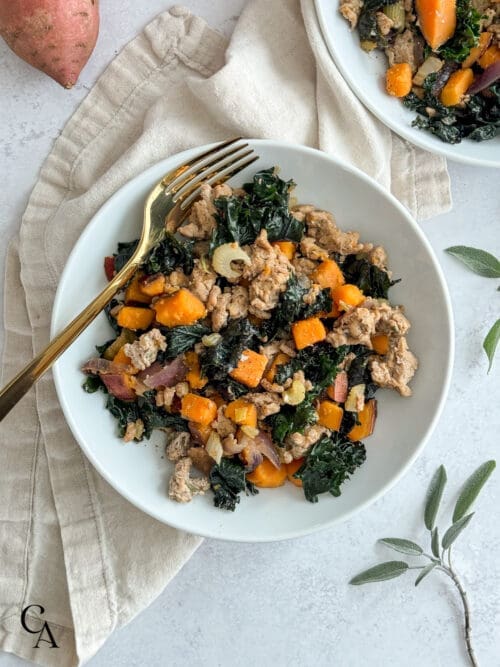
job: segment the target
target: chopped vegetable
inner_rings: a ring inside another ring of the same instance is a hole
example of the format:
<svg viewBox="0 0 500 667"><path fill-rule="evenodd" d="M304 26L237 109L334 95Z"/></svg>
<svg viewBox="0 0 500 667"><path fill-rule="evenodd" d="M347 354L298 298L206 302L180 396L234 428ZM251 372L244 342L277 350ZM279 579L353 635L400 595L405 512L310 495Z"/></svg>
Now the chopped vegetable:
<svg viewBox="0 0 500 667"><path fill-rule="evenodd" d="M474 76L473 72L471 68L459 69L451 75L444 87L441 93L441 101L444 106L455 106L461 102L469 87L471 86Z"/></svg>
<svg viewBox="0 0 500 667"><path fill-rule="evenodd" d="M342 311L349 310L350 308L359 306L366 298L362 291L355 285L350 284L346 284L336 288L333 292L333 299L338 308Z"/></svg>
<svg viewBox="0 0 500 667"><path fill-rule="evenodd" d="M374 398L365 403L364 407L357 415L358 424L353 427L348 434L348 438L352 441L357 441L364 439L372 434L374 429L377 413L377 402Z"/></svg>
<svg viewBox="0 0 500 667"><path fill-rule="evenodd" d="M174 295L159 298L152 306L156 314L157 321L166 326L171 327L175 327L181 325L192 325L206 315L205 305L194 294L185 288L181 288Z"/></svg>
<svg viewBox="0 0 500 667"><path fill-rule="evenodd" d="M166 285L166 279L164 275L160 273L149 276L145 276L140 279L138 285L141 292L145 295L149 297L159 296L164 293Z"/></svg>
<svg viewBox="0 0 500 667"><path fill-rule="evenodd" d="M384 355L388 353L390 345L389 344L389 337L385 334L377 334L371 337L371 342L374 350L377 354Z"/></svg>
<svg viewBox="0 0 500 667"><path fill-rule="evenodd" d="M339 431L343 416L343 409L334 402L325 400L319 403L318 412L318 420L321 425L333 431Z"/></svg>
<svg viewBox="0 0 500 667"><path fill-rule="evenodd" d="M227 404L225 411L226 416L237 424L249 426L253 428L257 428L257 410L254 404L248 402L243 399L237 399Z"/></svg>
<svg viewBox="0 0 500 667"><path fill-rule="evenodd" d="M305 459L303 457L301 458L295 459L286 465L287 475L288 480L293 484L298 487L302 487L302 481L296 478L295 474L303 464Z"/></svg>
<svg viewBox="0 0 500 667"><path fill-rule="evenodd" d="M462 68L466 68L470 67L477 62L489 46L493 36L491 32L484 32L479 35L478 45L473 47L466 58L462 63Z"/></svg>
<svg viewBox="0 0 500 667"><path fill-rule="evenodd" d="M311 275L311 279L323 288L331 288L332 290L339 287L345 283L345 279L341 269L337 263L333 259L327 259L320 263Z"/></svg>
<svg viewBox="0 0 500 667"><path fill-rule="evenodd" d="M500 61L500 48L497 44L489 47L478 60L479 65L484 69L488 68L492 65Z"/></svg>
<svg viewBox="0 0 500 667"><path fill-rule="evenodd" d="M192 389L202 389L208 382L208 378L201 376L199 356L195 351L188 351L185 355L185 361L189 369L185 378Z"/></svg>
<svg viewBox="0 0 500 667"><path fill-rule="evenodd" d="M268 459L264 459L251 473L247 474L246 479L258 487L267 488L273 488L282 486L287 478L287 470L284 465L277 469Z"/></svg>
<svg viewBox="0 0 500 667"><path fill-rule="evenodd" d="M305 320L301 320L292 324L292 333L297 349L301 350L307 347L324 340L326 337L326 330L320 319L314 317Z"/></svg>
<svg viewBox="0 0 500 667"><path fill-rule="evenodd" d="M130 282L127 287L125 291L125 303L128 304L140 303L149 304L151 301L151 297L144 293L140 287L140 281L142 276L140 274L136 274Z"/></svg>
<svg viewBox="0 0 500 667"><path fill-rule="evenodd" d="M404 97L409 94L412 88L412 71L411 66L407 63L397 63L386 70L386 90L388 94L397 97Z"/></svg>
<svg viewBox="0 0 500 667"><path fill-rule="evenodd" d="M229 374L233 379L251 388L257 387L261 380L267 365L267 356L259 354L250 349L245 349L242 353L237 365Z"/></svg>
<svg viewBox="0 0 500 667"><path fill-rule="evenodd" d="M288 241L276 241L272 243L273 246L278 248L287 258L290 262L294 258L296 247L295 243Z"/></svg>
<svg viewBox="0 0 500 667"><path fill-rule="evenodd" d="M147 329L152 323L154 316L153 311L147 308L143 308L132 306L124 306L119 312L117 318L116 317L118 325L134 331Z"/></svg>
<svg viewBox="0 0 500 667"><path fill-rule="evenodd" d="M455 31L457 19L456 8L456 0L415 0L415 7L418 18L421 31L425 39L434 52L452 37Z"/></svg>
<svg viewBox="0 0 500 667"><path fill-rule="evenodd" d="M271 364L265 373L265 378L270 382L274 382L278 368L278 366L286 364L290 359L288 355L280 351L274 358Z"/></svg>
<svg viewBox="0 0 500 667"><path fill-rule="evenodd" d="M217 415L217 406L215 402L210 399L204 397L193 393L188 393L182 398L181 405L181 414L183 418L201 425L206 426L212 423L215 419Z"/></svg>

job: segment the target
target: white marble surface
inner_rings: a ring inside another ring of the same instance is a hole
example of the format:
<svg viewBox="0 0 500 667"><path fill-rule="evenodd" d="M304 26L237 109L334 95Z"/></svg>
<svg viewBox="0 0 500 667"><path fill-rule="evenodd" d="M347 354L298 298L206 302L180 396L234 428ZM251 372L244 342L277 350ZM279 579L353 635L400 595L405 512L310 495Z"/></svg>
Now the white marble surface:
<svg viewBox="0 0 500 667"><path fill-rule="evenodd" d="M422 224L445 271L452 296L456 320L456 361L450 395L441 420L423 455L401 483L373 506L344 524L304 539L275 544L246 545L206 541L182 571L153 604L126 627L115 633L90 664L96 666L175 665L241 666L298 664L342 667L423 666L459 667L467 663L462 645L460 608L455 594L439 575L432 575L416 590L411 577L361 588L348 587L349 577L371 564L393 556L374 543L378 537L393 535L427 540L421 522L422 500L429 477L441 462L446 462L450 481L445 509L449 511L458 485L478 463L498 455L500 424L500 355L489 377L481 343L491 323L500 315L500 295L495 282L471 274L442 252L448 245L463 244L482 247L500 255L500 205L499 172L450 164L454 203L454 211ZM0 98L2 187L0 191L0 262L3 268L7 239L15 233L39 169L55 138L104 67L124 44L169 3L163 0L134 3L109 0L102 3L102 27L96 51L73 91L65 91L19 61L0 43ZM457 544L455 562L464 579L473 605L473 631L480 666L500 665L500 526L497 513L500 502L500 476L497 471L479 500L475 519ZM245 0L185 0L185 4L228 35ZM20 667L25 661L0 653L0 667Z"/></svg>

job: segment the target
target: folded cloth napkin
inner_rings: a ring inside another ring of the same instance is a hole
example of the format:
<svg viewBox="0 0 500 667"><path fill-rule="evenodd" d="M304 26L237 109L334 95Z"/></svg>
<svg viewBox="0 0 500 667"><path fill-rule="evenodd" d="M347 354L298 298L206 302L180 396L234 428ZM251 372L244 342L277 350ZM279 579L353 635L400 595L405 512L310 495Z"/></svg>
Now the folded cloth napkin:
<svg viewBox="0 0 500 667"><path fill-rule="evenodd" d="M118 188L152 164L183 149L235 135L272 138L316 146L351 161L391 189L420 219L446 210L450 201L445 161L414 148L395 136L368 113L352 94L331 61L322 40L311 2L253 0L245 7L230 43L180 6L160 15L114 60L66 126L45 163L26 210L18 238L9 247L6 276L6 341L3 370L3 383L47 344L52 303L58 280L70 250L95 212ZM198 546L201 540L158 523L122 499L90 466L71 435L59 407L51 377L48 373L2 423L0 454L0 647L41 664L61 667L83 663L95 653L114 629L125 624L156 597ZM33 606L26 614L25 625L36 630L46 621L59 648L52 648L48 637L34 649L38 637L26 631L20 623L21 611L29 605L43 605L44 612Z"/></svg>

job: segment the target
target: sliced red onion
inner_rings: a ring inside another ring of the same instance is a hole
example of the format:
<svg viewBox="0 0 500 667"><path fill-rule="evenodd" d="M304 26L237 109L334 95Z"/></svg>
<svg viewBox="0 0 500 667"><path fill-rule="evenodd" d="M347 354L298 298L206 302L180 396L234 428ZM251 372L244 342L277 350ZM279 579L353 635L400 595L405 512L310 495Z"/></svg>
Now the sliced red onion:
<svg viewBox="0 0 500 667"><path fill-rule="evenodd" d="M240 459L244 464L247 472L253 471L263 460L263 456L261 452L257 449L255 441L250 440L250 443L243 448L239 455Z"/></svg>
<svg viewBox="0 0 500 667"><path fill-rule="evenodd" d="M124 401L130 401L136 399L136 394L126 383L124 374L119 374L115 375L111 374L102 375L102 380L107 388L108 392L117 398Z"/></svg>
<svg viewBox="0 0 500 667"><path fill-rule="evenodd" d="M278 454L270 436L266 431L260 430L258 435L256 436L255 441L257 447L260 452L277 468L281 466Z"/></svg>
<svg viewBox="0 0 500 667"><path fill-rule="evenodd" d="M159 362L155 362L149 367L138 374L137 378L150 388L156 388L160 386L167 387L172 387L183 379L187 372L187 368L183 361L182 357L177 357L171 362L163 365Z"/></svg>
<svg viewBox="0 0 500 667"><path fill-rule="evenodd" d="M499 60L485 69L480 75L476 77L467 91L467 94L472 95L476 94L494 84L500 77L500 62Z"/></svg>
<svg viewBox="0 0 500 667"><path fill-rule="evenodd" d="M341 371L336 375L334 382L333 393L333 397L336 402L342 403L346 400L348 392L348 376L346 371Z"/></svg>
<svg viewBox="0 0 500 667"><path fill-rule="evenodd" d="M116 375L122 373L133 373L135 368L127 364L116 363L102 358L94 358L85 363L81 369L84 373L101 375L102 376L111 374L112 375Z"/></svg>

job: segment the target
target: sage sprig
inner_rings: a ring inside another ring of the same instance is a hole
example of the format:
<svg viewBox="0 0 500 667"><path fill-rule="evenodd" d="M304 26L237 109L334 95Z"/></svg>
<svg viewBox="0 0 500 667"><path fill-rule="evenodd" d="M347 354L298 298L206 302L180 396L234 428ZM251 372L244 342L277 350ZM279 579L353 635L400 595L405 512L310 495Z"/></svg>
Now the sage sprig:
<svg viewBox="0 0 500 667"><path fill-rule="evenodd" d="M473 518L474 513L468 513L484 485L496 467L496 462L491 460L484 463L471 474L462 487L453 511L452 523L439 540L440 531L435 524L447 479L446 471L443 465L438 468L432 478L427 491L424 509L424 524L429 533L432 555L428 554L417 542L403 538L388 537L378 540L381 544L400 553L429 560L426 564L411 565L404 560L394 560L381 563L362 572L351 579L349 584L358 585L383 581L398 577L412 570L420 570L414 582L417 587L424 578L434 571L443 573L452 581L460 596L464 613L464 638L471 665L478 667L471 639L471 616L468 598L451 560L451 547Z"/></svg>
<svg viewBox="0 0 500 667"><path fill-rule="evenodd" d="M465 246L453 246L444 250L459 260L472 271L481 276L489 278L500 278L500 260L490 253L481 249ZM497 347L500 340L500 318L493 325L487 334L483 342L483 348L487 356L489 363L487 372L490 372ZM500 291L500 287L496 288Z"/></svg>

